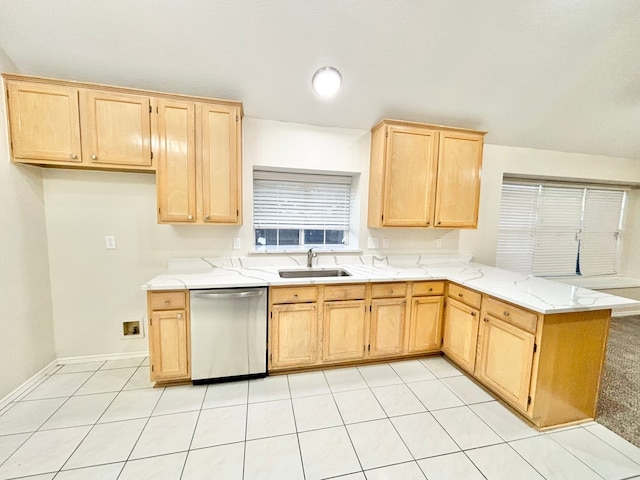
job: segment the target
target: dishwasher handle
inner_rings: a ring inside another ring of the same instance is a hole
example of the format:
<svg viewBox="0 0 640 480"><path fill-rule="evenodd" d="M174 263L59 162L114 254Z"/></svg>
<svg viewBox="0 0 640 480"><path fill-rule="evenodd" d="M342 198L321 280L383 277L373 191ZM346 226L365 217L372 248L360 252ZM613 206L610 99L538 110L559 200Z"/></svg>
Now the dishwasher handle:
<svg viewBox="0 0 640 480"><path fill-rule="evenodd" d="M203 293L200 292L192 294L197 298L212 300L218 299L237 298L245 298L262 296L264 290L250 290L252 291L247 291L228 293L229 292L221 293L215 293L211 292Z"/></svg>

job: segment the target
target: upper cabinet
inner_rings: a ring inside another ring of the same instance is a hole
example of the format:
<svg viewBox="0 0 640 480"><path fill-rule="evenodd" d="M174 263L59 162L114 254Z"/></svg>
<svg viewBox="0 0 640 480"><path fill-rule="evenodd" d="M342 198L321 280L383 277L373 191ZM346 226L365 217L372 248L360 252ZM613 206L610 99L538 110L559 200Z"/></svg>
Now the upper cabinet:
<svg viewBox="0 0 640 480"><path fill-rule="evenodd" d="M475 228L477 224L483 142L485 133L439 126L389 120L384 120L372 129L368 222L369 227Z"/></svg>
<svg viewBox="0 0 640 480"><path fill-rule="evenodd" d="M10 74L3 74L6 88L12 160L17 163L28 163L43 166L157 173L158 223L240 225L242 221L242 106L240 102L147 91Z"/></svg>
<svg viewBox="0 0 640 480"><path fill-rule="evenodd" d="M155 171L152 161L150 115L150 100L148 96L120 93L89 88L68 82L9 75L5 75L6 88L8 100L9 126L13 161L20 163L29 163L47 166L143 171Z"/></svg>
<svg viewBox="0 0 640 480"><path fill-rule="evenodd" d="M82 162L80 131L80 121L78 88L16 81L7 81L6 85L8 101L9 122L13 157L16 162L38 160L42 163L67 163L76 165Z"/></svg>
<svg viewBox="0 0 640 480"><path fill-rule="evenodd" d="M181 101L158 99L155 106L156 120L158 162L157 169L158 223L225 224L232 225L241 224L241 109L240 105Z"/></svg>
<svg viewBox="0 0 640 480"><path fill-rule="evenodd" d="M83 154L84 161L93 165L137 167L147 169L152 167L151 135L150 118L150 98L145 96L118 94L114 93L82 89L80 93L81 105L81 122Z"/></svg>

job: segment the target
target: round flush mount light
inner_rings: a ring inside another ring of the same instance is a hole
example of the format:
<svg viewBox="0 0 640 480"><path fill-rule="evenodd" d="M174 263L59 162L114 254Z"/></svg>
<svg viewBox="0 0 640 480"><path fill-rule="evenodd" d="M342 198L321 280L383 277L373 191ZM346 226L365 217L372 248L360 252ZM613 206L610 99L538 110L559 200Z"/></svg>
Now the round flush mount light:
<svg viewBox="0 0 640 480"><path fill-rule="evenodd" d="M317 70L312 77L312 85L315 92L321 97L328 98L334 96L339 91L342 81L341 73L335 68L328 65Z"/></svg>

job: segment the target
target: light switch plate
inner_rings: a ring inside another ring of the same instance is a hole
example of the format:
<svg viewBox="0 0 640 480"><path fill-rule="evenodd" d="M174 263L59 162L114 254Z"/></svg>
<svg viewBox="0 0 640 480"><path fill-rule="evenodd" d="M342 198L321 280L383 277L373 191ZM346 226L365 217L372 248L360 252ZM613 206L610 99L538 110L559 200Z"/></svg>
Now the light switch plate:
<svg viewBox="0 0 640 480"><path fill-rule="evenodd" d="M367 242L367 248L372 249L378 249L379 247L379 239L376 237L368 237Z"/></svg>
<svg viewBox="0 0 640 480"><path fill-rule="evenodd" d="M233 239L233 244L232 248L235 249L240 249L241 247L241 239L237 237L236 237L234 238Z"/></svg>
<svg viewBox="0 0 640 480"><path fill-rule="evenodd" d="M442 246L442 239L437 238L439 239L436 240L436 248L440 249Z"/></svg>

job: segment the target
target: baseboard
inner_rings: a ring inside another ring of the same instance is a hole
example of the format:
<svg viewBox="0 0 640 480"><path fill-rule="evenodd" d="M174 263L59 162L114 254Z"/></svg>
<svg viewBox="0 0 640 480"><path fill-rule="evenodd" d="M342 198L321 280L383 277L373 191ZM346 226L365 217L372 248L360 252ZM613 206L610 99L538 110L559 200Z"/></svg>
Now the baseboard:
<svg viewBox="0 0 640 480"><path fill-rule="evenodd" d="M88 362L101 361L118 360L122 359L139 358L148 356L148 351L142 351L140 352L133 352L112 354L108 354L84 356L68 357L58 358L57 361L60 364L71 364Z"/></svg>
<svg viewBox="0 0 640 480"><path fill-rule="evenodd" d="M0 410L2 410L10 403L28 391L34 386L36 385L58 366L58 360L54 360L39 371L22 384L15 389L0 400Z"/></svg>
<svg viewBox="0 0 640 480"><path fill-rule="evenodd" d="M15 389L0 400L0 413L11 403L26 393L41 382L47 375L53 371L60 365L100 361L105 361L136 358L142 358L148 356L148 351L136 352L97 355L59 358L54 360Z"/></svg>

